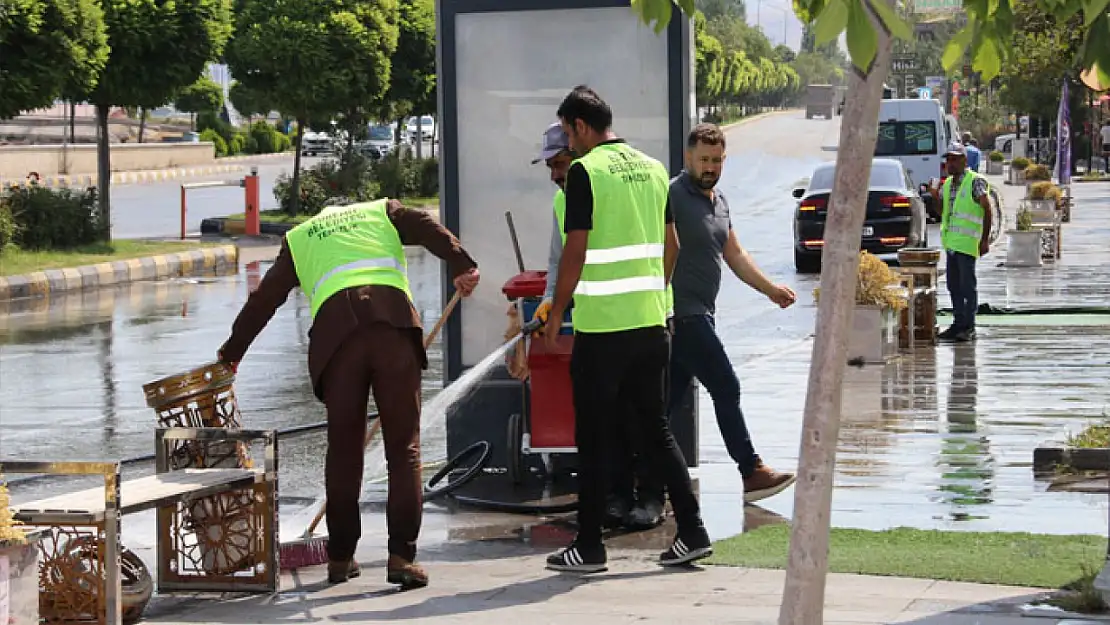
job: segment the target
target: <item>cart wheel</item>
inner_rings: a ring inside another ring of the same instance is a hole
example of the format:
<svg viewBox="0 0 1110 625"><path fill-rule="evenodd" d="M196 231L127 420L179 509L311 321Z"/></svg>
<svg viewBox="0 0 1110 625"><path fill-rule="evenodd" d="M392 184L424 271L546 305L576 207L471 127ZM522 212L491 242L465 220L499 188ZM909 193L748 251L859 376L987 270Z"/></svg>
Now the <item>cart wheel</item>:
<svg viewBox="0 0 1110 625"><path fill-rule="evenodd" d="M522 449L523 439L523 422L522 415L518 413L509 416L506 437L506 466L507 472L514 485L519 485L522 481L524 473L523 453Z"/></svg>

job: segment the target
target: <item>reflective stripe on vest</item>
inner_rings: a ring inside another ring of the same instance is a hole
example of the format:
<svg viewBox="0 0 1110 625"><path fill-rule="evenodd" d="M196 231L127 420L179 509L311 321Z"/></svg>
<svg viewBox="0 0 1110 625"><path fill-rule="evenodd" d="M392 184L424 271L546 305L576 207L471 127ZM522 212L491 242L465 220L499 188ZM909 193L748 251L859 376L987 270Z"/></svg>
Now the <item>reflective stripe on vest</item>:
<svg viewBox="0 0 1110 625"><path fill-rule="evenodd" d="M661 163L623 143L600 144L577 161L587 170L594 202L593 226L587 239L586 257L579 282L575 290L573 324L576 332L593 333L613 332L664 325L668 306L663 264L665 231L665 212L670 178Z"/></svg>
<svg viewBox="0 0 1110 625"><path fill-rule="evenodd" d="M575 290L575 295L598 296L605 296L648 291L662 291L666 287L664 277L638 277L601 281L580 281Z"/></svg>
<svg viewBox="0 0 1110 625"><path fill-rule="evenodd" d="M340 207L330 207L289 231L286 238L300 285L309 300L313 319L325 301L342 290L359 286L376 285L392 287L402 291L411 302L411 295L408 284L404 249L400 237L388 215L386 199Z"/></svg>
<svg viewBox="0 0 1110 625"><path fill-rule="evenodd" d="M630 260L658 258L662 260L664 248L663 244L636 244L607 249L587 249L585 265L597 265L620 262Z"/></svg>
<svg viewBox="0 0 1110 625"><path fill-rule="evenodd" d="M941 189L942 207L942 223L941 227L942 243L945 249L966 254L975 257L979 257L979 247L983 231L985 212L981 205L973 199L973 184L978 175L968 169L957 191L955 202L950 201L952 178L947 179ZM985 190L989 193L989 184Z"/></svg>
<svg viewBox="0 0 1110 625"><path fill-rule="evenodd" d="M311 291L306 294L310 299L317 290L330 278L342 272L346 271L369 268L392 268L398 271L405 271L405 268L396 259L385 257L377 258L359 260L348 263L332 268L319 278L313 286Z"/></svg>

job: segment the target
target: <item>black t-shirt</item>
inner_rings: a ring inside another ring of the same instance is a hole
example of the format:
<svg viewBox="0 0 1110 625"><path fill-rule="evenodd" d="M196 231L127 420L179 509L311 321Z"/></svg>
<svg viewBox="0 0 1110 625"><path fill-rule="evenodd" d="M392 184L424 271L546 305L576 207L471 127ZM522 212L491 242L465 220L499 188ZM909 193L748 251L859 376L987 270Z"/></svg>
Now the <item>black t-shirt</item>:
<svg viewBox="0 0 1110 625"><path fill-rule="evenodd" d="M574 230L592 230L592 218L594 203L591 184L588 173L581 163L574 162L569 169L566 177L564 193L566 201L564 223L564 231L568 233ZM670 224L675 222L668 197L665 213L665 223ZM603 142L599 145L618 143L624 143L624 139L614 139Z"/></svg>

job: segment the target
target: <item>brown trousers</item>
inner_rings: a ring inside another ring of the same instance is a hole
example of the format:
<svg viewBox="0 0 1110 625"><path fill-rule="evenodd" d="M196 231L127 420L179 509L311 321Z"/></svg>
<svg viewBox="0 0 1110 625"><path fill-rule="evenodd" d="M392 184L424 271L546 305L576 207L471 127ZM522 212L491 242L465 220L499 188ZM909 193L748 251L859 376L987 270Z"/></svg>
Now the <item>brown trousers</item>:
<svg viewBox="0 0 1110 625"><path fill-rule="evenodd" d="M368 398L372 389L379 414L389 477L387 512L388 552L411 562L416 558L416 543L422 520L422 491L420 449L420 404L421 366L410 329L399 329L385 323L374 323L357 329L330 360L322 375L324 401L328 420L328 446L326 460L327 527L329 532L328 555L331 561L346 561L353 557L361 532L359 502L362 486Z"/></svg>

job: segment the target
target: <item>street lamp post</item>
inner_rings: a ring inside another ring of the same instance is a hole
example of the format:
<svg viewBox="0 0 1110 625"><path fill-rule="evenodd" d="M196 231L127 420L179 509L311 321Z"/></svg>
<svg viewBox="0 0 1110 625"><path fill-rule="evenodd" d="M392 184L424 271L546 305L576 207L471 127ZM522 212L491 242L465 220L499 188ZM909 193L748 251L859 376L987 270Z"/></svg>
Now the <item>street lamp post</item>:
<svg viewBox="0 0 1110 625"><path fill-rule="evenodd" d="M787 40L788 18L791 11L783 7L769 6L769 8L783 12L783 39L782 44L786 46ZM761 10L762 0L758 0L757 5L757 25L762 31L761 16Z"/></svg>

